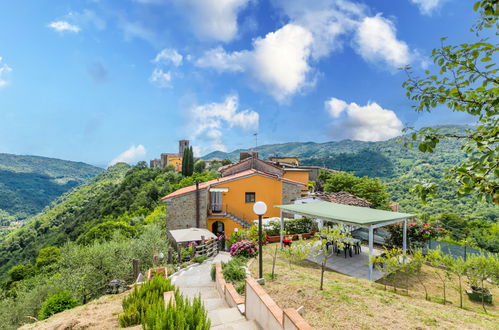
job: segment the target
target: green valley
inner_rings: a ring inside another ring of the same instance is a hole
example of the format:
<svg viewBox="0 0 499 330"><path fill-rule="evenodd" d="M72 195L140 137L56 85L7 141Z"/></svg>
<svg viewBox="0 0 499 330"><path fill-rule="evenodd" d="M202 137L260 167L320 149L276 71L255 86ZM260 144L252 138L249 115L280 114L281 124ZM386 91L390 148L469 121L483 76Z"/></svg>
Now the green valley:
<svg viewBox="0 0 499 330"><path fill-rule="evenodd" d="M83 163L36 156L24 156L0 153L0 225L7 225L12 221L24 220L29 217L34 215L41 211L59 196L99 174L104 169Z"/></svg>

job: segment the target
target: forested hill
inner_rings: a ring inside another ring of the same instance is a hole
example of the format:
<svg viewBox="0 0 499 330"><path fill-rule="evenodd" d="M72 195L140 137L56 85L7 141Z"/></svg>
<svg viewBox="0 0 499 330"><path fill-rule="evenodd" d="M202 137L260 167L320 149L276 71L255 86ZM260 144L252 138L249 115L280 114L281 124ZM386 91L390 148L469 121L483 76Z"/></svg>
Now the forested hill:
<svg viewBox="0 0 499 330"><path fill-rule="evenodd" d="M35 156L25 156L0 153L0 225L7 225L9 221L23 220L39 212L52 201L67 191L85 182L99 174L103 169L85 163Z"/></svg>
<svg viewBox="0 0 499 330"><path fill-rule="evenodd" d="M303 165L316 165L334 169L352 172L359 176L364 176L390 178L395 177L422 163L441 164L453 164L461 160L464 156L458 143L445 140L434 154L424 154L415 149L404 148L403 141L407 137L401 136L384 141L370 142L347 140L321 143L309 142L293 142L280 144L262 145L252 149L259 153L260 159L266 159L271 156L292 156L299 157ZM220 158L226 158L236 162L239 158L239 153L247 150L239 149L228 153L217 151L205 155L201 159ZM449 130L462 131L467 126L449 126L441 126Z"/></svg>
<svg viewBox="0 0 499 330"><path fill-rule="evenodd" d="M392 200L399 203L403 211L416 213L421 217L430 217L446 212L456 213L466 219L486 219L494 222L499 220L499 208L479 203L471 196L456 197L454 187L444 182L445 170L461 161L465 156L457 141L442 141L434 153L422 153L417 148L407 149L403 143L408 137L401 136L386 141L372 142L353 141L349 140L321 143L308 142L302 143L298 142L258 146L253 149L259 153L260 158L266 159L270 156L298 156L301 160L301 164L308 165L316 165L333 169L351 172L358 176L380 177L386 185ZM424 180L431 180L441 183L440 197L430 199L427 205L422 205L420 200L408 191L410 187ZM229 153L215 152L205 155L202 159L219 158L227 158L234 161L238 160L240 149ZM440 126L448 130L463 131L467 126L449 126Z"/></svg>

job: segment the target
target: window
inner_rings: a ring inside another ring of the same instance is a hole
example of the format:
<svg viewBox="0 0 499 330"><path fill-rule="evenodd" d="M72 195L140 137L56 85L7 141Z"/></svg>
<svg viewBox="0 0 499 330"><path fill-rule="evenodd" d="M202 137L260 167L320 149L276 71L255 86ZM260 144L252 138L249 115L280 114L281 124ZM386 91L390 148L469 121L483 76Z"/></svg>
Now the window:
<svg viewBox="0 0 499 330"><path fill-rule="evenodd" d="M245 195L245 202L248 203L254 203L255 201L255 193L253 192L246 192Z"/></svg>

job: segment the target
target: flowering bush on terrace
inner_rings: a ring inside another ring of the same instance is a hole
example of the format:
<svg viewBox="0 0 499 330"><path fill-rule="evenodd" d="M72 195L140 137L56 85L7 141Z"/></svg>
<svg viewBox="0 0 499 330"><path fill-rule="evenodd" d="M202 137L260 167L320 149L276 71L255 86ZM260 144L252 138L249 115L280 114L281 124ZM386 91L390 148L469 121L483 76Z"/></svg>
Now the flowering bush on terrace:
<svg viewBox="0 0 499 330"><path fill-rule="evenodd" d="M436 239L444 234L444 230L440 227L436 227L426 223L410 223L407 227L407 238L410 243L417 246L423 244L430 239ZM385 227L391 235L386 241L387 245L399 247L402 246L403 228L403 224L400 223Z"/></svg>
<svg viewBox="0 0 499 330"><path fill-rule="evenodd" d="M233 244L230 248L229 253L233 256L240 256L248 258L256 256L258 253L257 247L257 243L253 241L247 240L243 240Z"/></svg>

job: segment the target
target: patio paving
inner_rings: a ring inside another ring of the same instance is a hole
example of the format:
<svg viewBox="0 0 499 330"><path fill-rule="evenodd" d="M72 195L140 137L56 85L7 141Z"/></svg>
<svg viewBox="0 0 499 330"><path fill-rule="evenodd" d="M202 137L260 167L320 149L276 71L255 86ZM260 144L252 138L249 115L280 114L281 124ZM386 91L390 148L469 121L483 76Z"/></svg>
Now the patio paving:
<svg viewBox="0 0 499 330"><path fill-rule="evenodd" d="M348 253L346 258L342 251L338 256L336 253L332 253L330 248L330 254L327 259L326 268L330 269L339 273L350 276L359 278L368 279L369 250L367 246L362 246L362 250L360 254L352 254L351 258ZM320 264L322 263L323 254L315 256L313 254L307 258L307 260ZM376 281L383 277L383 273L375 268L373 268L372 281ZM374 248L373 253L375 256L379 255L383 252Z"/></svg>

